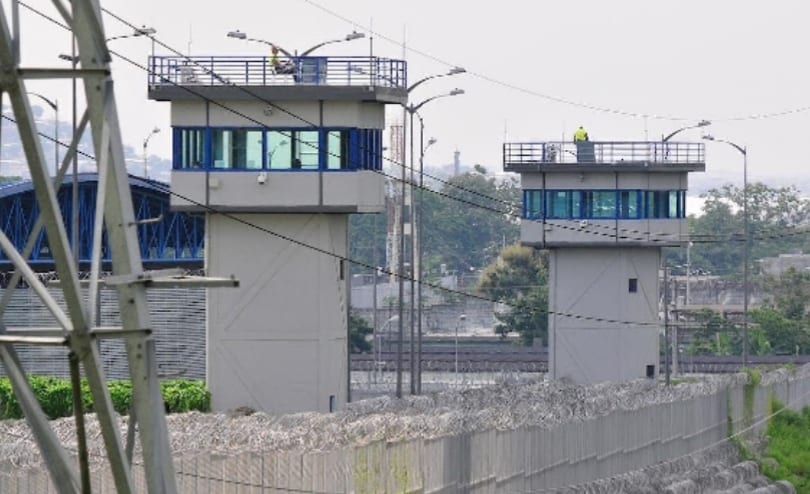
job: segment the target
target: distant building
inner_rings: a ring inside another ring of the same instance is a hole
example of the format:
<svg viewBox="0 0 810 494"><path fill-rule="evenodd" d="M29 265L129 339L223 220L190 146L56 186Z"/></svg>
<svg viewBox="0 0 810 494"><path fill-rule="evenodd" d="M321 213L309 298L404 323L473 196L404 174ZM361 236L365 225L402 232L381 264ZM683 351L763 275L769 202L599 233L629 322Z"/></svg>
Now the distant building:
<svg viewBox="0 0 810 494"><path fill-rule="evenodd" d="M762 258L761 263L762 272L767 275L774 276L780 276L791 268L800 271L810 270L810 254L796 253L794 254L781 254L777 257Z"/></svg>

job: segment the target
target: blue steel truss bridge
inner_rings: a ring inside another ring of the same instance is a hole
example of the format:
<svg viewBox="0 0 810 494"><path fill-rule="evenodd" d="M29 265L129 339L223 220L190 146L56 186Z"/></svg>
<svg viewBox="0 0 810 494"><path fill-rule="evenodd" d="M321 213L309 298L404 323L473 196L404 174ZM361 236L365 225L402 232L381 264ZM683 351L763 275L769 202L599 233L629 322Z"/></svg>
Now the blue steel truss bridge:
<svg viewBox="0 0 810 494"><path fill-rule="evenodd" d="M138 231L140 250L144 265L148 267L183 267L189 269L202 269L204 250L204 216L200 214L172 212L169 205L169 185L153 180L129 176ZM25 180L0 185L0 227L21 252L39 215L32 181ZM93 219L95 214L97 183L97 175L93 173L80 173L78 177L78 232L79 246L78 253L81 271L89 270L91 260ZM38 271L50 271L54 269L54 262L44 230L39 236L30 258L30 265ZM72 238L72 178L67 176L57 195L68 238ZM105 229L103 240L102 268L108 271L111 258ZM0 251L0 272L12 270L13 266L5 254Z"/></svg>

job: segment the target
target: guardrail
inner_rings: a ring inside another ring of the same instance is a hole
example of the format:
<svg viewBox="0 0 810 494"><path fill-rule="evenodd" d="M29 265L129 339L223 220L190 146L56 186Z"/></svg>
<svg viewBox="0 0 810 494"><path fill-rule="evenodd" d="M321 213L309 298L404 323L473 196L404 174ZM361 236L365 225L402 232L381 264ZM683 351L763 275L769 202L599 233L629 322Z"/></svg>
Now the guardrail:
<svg viewBox="0 0 810 494"><path fill-rule="evenodd" d="M537 164L593 163L612 164L696 164L705 162L705 143L685 142L636 141L614 142L565 142L531 142L505 143L503 148L504 166L506 170L522 165Z"/></svg>
<svg viewBox="0 0 810 494"><path fill-rule="evenodd" d="M236 86L283 86L306 85L343 86L370 86L403 89L407 88L406 61L371 57L306 57L280 58L273 62L269 57L259 56L154 56L149 59L149 86L154 87L169 85Z"/></svg>

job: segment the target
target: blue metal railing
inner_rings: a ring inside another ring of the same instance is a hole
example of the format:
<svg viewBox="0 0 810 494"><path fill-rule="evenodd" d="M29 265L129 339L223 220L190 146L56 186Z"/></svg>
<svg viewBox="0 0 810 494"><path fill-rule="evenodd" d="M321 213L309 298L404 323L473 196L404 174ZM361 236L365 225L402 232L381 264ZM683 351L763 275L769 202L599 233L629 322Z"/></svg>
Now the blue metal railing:
<svg viewBox="0 0 810 494"><path fill-rule="evenodd" d="M504 143L503 153L505 169L534 164L585 163L618 164L696 164L705 163L705 143L687 142L663 142L659 141L639 142L630 141L622 142L587 142L542 142Z"/></svg>
<svg viewBox="0 0 810 494"><path fill-rule="evenodd" d="M245 86L282 86L305 85L346 86L369 86L407 89L406 61L371 57L295 57L291 59L281 58L274 64L269 57L261 56L154 56L149 59L149 87L181 85L224 86L230 85Z"/></svg>

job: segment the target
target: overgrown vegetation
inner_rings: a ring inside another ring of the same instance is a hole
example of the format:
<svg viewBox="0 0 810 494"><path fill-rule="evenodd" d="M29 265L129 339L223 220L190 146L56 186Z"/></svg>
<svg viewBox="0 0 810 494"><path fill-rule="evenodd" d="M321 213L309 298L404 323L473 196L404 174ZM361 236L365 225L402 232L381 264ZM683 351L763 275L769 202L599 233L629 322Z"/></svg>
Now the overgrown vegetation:
<svg viewBox="0 0 810 494"><path fill-rule="evenodd" d="M374 330L365 318L349 314L350 346L350 351L354 353L371 352L372 346L369 340Z"/></svg>
<svg viewBox="0 0 810 494"><path fill-rule="evenodd" d="M784 409L784 405L774 400L771 407L775 411L781 411L770 420L767 430L768 442L764 457L760 459L760 465L763 473L770 478L776 480L786 480L791 482L799 493L810 494L810 407L806 407L800 412Z"/></svg>
<svg viewBox="0 0 810 494"><path fill-rule="evenodd" d="M179 413L193 411L210 412L210 394L203 381L183 379L161 381L161 391L168 413ZM72 392L69 380L46 376L30 376L29 381L36 397L49 419L71 416L73 412ZM19 419L24 417L8 378L0 378L0 419ZM119 414L128 414L132 403L132 387L130 381L109 381L108 386L114 408ZM81 381L81 393L85 413L94 412L92 395L86 379Z"/></svg>
<svg viewBox="0 0 810 494"><path fill-rule="evenodd" d="M545 347L548 343L548 288L547 259L544 254L533 249L515 244L502 249L497 260L485 268L480 277L478 288L486 297L496 300L504 304L504 309L495 312L497 322L495 332L503 337L512 332L519 334L523 344L529 346L537 337Z"/></svg>

